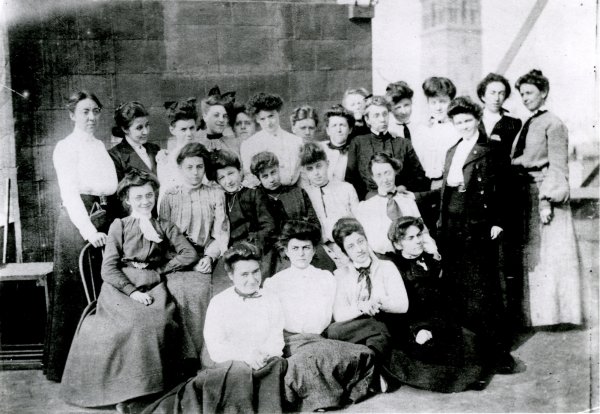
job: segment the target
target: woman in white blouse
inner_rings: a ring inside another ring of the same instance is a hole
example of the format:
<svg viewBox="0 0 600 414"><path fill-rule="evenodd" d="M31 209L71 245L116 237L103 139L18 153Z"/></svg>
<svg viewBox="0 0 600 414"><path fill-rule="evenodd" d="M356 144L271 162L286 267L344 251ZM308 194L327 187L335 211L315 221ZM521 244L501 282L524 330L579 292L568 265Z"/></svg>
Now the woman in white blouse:
<svg viewBox="0 0 600 414"><path fill-rule="evenodd" d="M88 242L97 247L104 246L107 237L106 231L111 221L115 208L114 194L118 184L116 170L103 142L94 137L94 133L99 121L102 105L94 94L86 91L78 91L71 96L67 106L74 128L72 133L57 143L53 155L53 161L57 176L62 201L62 205L56 227L54 250L54 266L53 275L49 282L50 302L46 331L44 359L44 372L49 380L60 381L73 336L82 312L87 304L79 276L78 259L80 251Z"/></svg>

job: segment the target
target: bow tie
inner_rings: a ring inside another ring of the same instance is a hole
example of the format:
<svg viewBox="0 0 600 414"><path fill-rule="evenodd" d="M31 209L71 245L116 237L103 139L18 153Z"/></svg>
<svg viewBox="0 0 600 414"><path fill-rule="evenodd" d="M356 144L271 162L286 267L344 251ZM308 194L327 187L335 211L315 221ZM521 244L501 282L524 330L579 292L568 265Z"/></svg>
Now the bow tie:
<svg viewBox="0 0 600 414"><path fill-rule="evenodd" d="M243 293L241 292L236 288L234 288L234 292L239 296L245 301L247 299L253 299L262 297L262 296L258 291L248 294Z"/></svg>
<svg viewBox="0 0 600 414"><path fill-rule="evenodd" d="M366 285L369 299L371 297L372 287L372 282L370 276L370 266L366 267L355 268L358 272L358 283L360 283L364 278Z"/></svg>
<svg viewBox="0 0 600 414"><path fill-rule="evenodd" d="M223 138L223 134L221 133L211 134L207 133L207 139L211 140Z"/></svg>
<svg viewBox="0 0 600 414"><path fill-rule="evenodd" d="M419 257L416 261L417 265L421 266L425 271L428 271L428 267L423 257Z"/></svg>

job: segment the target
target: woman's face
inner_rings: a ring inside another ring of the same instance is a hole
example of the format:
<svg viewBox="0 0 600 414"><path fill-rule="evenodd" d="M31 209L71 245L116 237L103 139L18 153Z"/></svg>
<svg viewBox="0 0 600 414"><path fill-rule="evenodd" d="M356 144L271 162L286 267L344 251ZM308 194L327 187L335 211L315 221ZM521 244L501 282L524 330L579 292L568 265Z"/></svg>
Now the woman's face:
<svg viewBox="0 0 600 414"><path fill-rule="evenodd" d="M74 112L69 112L70 118L74 123L76 128L87 133L92 134L94 133L101 114L101 110L94 100L87 98L77 102Z"/></svg>
<svg viewBox="0 0 600 414"><path fill-rule="evenodd" d="M124 131L126 136L127 137L136 144L141 145L145 144L148 140L148 136L150 131L150 127L148 118L144 116L136 118L134 120L127 130Z"/></svg>
<svg viewBox="0 0 600 414"><path fill-rule="evenodd" d="M300 120L296 121L292 127L292 133L301 138L305 140L310 141L314 140L315 135L316 131L316 124L314 119L310 118Z"/></svg>
<svg viewBox="0 0 600 414"><path fill-rule="evenodd" d="M256 115L256 122L261 126L262 130L272 134L276 132L279 128L280 124L279 112L275 110L260 110Z"/></svg>
<svg viewBox="0 0 600 414"><path fill-rule="evenodd" d="M307 268L310 264L315 253L313 244L311 241L295 239L291 239L288 243L287 247L285 252L290 261L292 266L301 269Z"/></svg>
<svg viewBox="0 0 600 414"><path fill-rule="evenodd" d="M350 94L346 96L343 102L343 106L347 111L351 112L356 120L361 120L364 115L366 106L366 98L359 94Z"/></svg>
<svg viewBox="0 0 600 414"><path fill-rule="evenodd" d="M524 105L529 111L533 112L540 108L544 103L547 96L547 92L543 92L538 89L535 85L525 83L520 86L519 91Z"/></svg>
<svg viewBox="0 0 600 414"><path fill-rule="evenodd" d="M236 168L232 166L229 166L224 168L218 169L216 174L217 178L217 182L226 192L231 193L237 192L241 186L242 179L240 171Z"/></svg>
<svg viewBox="0 0 600 414"><path fill-rule="evenodd" d="M233 269L228 275L237 290L243 294L253 294L259 290L262 277L261 275L260 264L255 260L241 260L233 264Z"/></svg>
<svg viewBox="0 0 600 414"><path fill-rule="evenodd" d="M412 98L402 98L397 104L393 105L392 109L392 113L395 118L398 122L404 123L408 122L411 116L412 112Z"/></svg>
<svg viewBox="0 0 600 414"><path fill-rule="evenodd" d="M153 188L148 182L142 186L129 187L126 204L130 206L131 211L143 215L150 215L155 204L155 198L156 196Z"/></svg>
<svg viewBox="0 0 600 414"><path fill-rule="evenodd" d="M454 125L460 136L464 139L468 139L474 136L478 129L479 121L474 115L465 113L455 115L452 119Z"/></svg>
<svg viewBox="0 0 600 414"><path fill-rule="evenodd" d="M218 134L223 133L227 125L228 121L228 115L224 107L220 105L214 105L209 107L208 112L202 116L207 126L207 133Z"/></svg>
<svg viewBox="0 0 600 414"><path fill-rule="evenodd" d="M234 125L234 130L235 136L239 139L243 140L253 135L256 131L256 125L254 121L244 112L237 113L236 119Z"/></svg>
<svg viewBox="0 0 600 414"><path fill-rule="evenodd" d="M436 120L444 120L447 116L447 110L451 100L448 95L440 95L428 98L427 97L427 101L430 113Z"/></svg>
<svg viewBox="0 0 600 414"><path fill-rule="evenodd" d="M328 123L326 128L326 132L329 138L331 143L335 146L341 146L345 144L347 140L348 136L350 132L347 119L341 116L334 116L328 119Z"/></svg>
<svg viewBox="0 0 600 414"><path fill-rule="evenodd" d="M502 82L490 82L487 86L482 100L483 100L485 108L489 111L493 113L498 113L502 107L503 104L506 98L506 88Z"/></svg>
<svg viewBox="0 0 600 414"><path fill-rule="evenodd" d="M395 181L396 173L392 165L388 163L379 163L377 162L372 164L371 173L372 171L372 177L376 184L378 188L378 193L382 195L389 194L387 193L395 192L396 188Z"/></svg>
<svg viewBox="0 0 600 414"><path fill-rule="evenodd" d="M378 133L386 132L388 128L389 118L389 112L387 107L378 105L370 105L365 115L365 120L367 124L373 132Z"/></svg>
<svg viewBox="0 0 600 414"><path fill-rule="evenodd" d="M180 120L176 121L173 125L169 127L171 134L176 138L178 146L182 146L188 143L192 142L195 136L196 128L196 122L192 118L187 120Z"/></svg>
<svg viewBox="0 0 600 414"><path fill-rule="evenodd" d="M403 237L398 242L394 242L394 247L402 253L403 257L410 258L414 258L418 257L422 254L424 250L423 245L423 235L421 230L416 226L410 226L406 231Z"/></svg>
<svg viewBox="0 0 600 414"><path fill-rule="evenodd" d="M361 265L365 264L370 261L369 248L367 240L365 236L357 232L355 232L345 237L343 243L345 252L353 263L356 265Z"/></svg>
<svg viewBox="0 0 600 414"><path fill-rule="evenodd" d="M188 157L183 160L179 166L180 171L185 183L193 187L197 186L201 184L205 174L205 166L203 158L199 157Z"/></svg>

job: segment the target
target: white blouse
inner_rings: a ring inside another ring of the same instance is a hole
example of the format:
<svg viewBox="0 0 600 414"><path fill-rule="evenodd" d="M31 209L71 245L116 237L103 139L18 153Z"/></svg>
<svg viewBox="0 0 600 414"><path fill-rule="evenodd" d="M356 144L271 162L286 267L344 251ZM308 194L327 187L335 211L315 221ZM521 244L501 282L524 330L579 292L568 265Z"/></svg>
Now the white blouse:
<svg viewBox="0 0 600 414"><path fill-rule="evenodd" d="M230 360L239 361L245 360L256 351L260 351L269 356L281 356L284 345L283 331L284 323L283 314L277 297L263 290L259 290L260 297L244 299L234 291L234 287L230 287L217 295L210 301L206 315L204 330L204 338L209 355L214 362L218 363Z"/></svg>
<svg viewBox="0 0 600 414"><path fill-rule="evenodd" d="M321 334L332 321L333 307L336 289L336 282L330 271L318 269L310 265L306 269L290 268L280 271L270 278L266 279L264 283L265 290L272 292L278 297L282 306L285 321L284 327L288 332L299 333Z"/></svg>
<svg viewBox="0 0 600 414"><path fill-rule="evenodd" d="M103 142L97 139L92 135L75 128L73 132L64 139L58 142L53 153L53 163L56 171L63 205L66 209L70 219L85 240L89 240L97 231L89 219L89 215L80 196L81 194L98 195L111 195L116 192L118 181L114 164Z"/></svg>
<svg viewBox="0 0 600 414"><path fill-rule="evenodd" d="M328 142L320 142L321 146L326 154L329 164L328 170L328 174L329 180L345 181L348 159L348 153L346 152L343 153L337 149L333 149L329 147Z"/></svg>

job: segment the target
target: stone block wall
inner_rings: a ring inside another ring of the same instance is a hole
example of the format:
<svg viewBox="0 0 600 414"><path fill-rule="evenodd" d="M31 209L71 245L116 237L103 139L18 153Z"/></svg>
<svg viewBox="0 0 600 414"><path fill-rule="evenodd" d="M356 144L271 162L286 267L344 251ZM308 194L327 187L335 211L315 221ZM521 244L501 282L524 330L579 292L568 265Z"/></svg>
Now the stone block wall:
<svg viewBox="0 0 600 414"><path fill-rule="evenodd" d="M238 101L245 102L254 92L265 91L280 94L285 102L282 114L282 127L289 129L289 113L299 104L311 104L321 112L334 103L338 103L345 89L352 86L371 87L371 21L354 22L349 20L347 6L337 5L334 0L262 1L255 0L187 1L160 1L120 0L108 2L80 2L77 7L56 9L12 24L8 31L9 56L12 88L20 92L28 91L30 98L14 100L15 144L23 228L24 261L52 260L54 221L61 203L51 158L55 143L70 133L72 126L64 105L71 92L83 88L94 91L105 106L97 134L109 148L113 109L121 102L139 100L150 109L151 140L164 146L168 133L163 106L164 101L193 96L201 98L217 83L223 91L237 90Z"/></svg>

